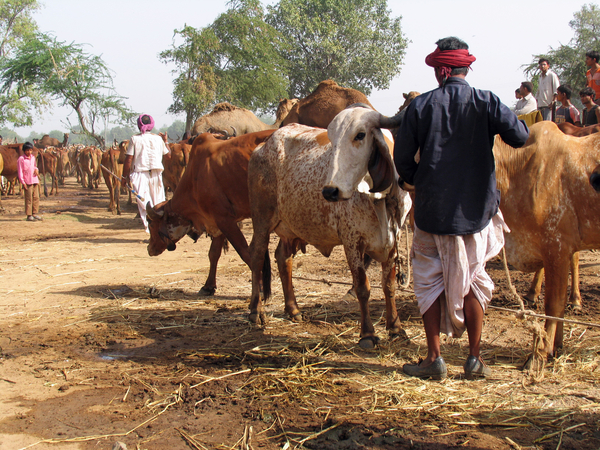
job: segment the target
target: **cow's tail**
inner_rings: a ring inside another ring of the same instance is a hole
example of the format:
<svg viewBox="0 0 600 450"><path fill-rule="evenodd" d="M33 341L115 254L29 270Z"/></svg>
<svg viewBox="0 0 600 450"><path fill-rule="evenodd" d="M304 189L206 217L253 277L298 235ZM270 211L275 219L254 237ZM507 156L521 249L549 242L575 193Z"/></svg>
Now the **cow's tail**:
<svg viewBox="0 0 600 450"><path fill-rule="evenodd" d="M44 196L48 198L48 193L46 181L46 176L45 163L44 159L43 150L40 149L38 153L40 157L41 161L42 169L42 173L44 189Z"/></svg>
<svg viewBox="0 0 600 450"><path fill-rule="evenodd" d="M269 253L267 248L265 255L262 274L263 292L264 300L265 302L270 298L271 294L271 267Z"/></svg>

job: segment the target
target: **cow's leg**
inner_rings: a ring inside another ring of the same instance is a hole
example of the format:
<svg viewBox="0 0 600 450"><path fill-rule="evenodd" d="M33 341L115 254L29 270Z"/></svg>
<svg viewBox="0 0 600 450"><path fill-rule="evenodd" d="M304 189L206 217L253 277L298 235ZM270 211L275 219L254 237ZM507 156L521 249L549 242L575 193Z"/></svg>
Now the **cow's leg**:
<svg viewBox="0 0 600 450"><path fill-rule="evenodd" d="M294 291L292 280L293 256L294 250L293 243L286 239L281 238L275 252L275 255L278 266L279 273L282 284L285 302L285 310L293 322L302 322L302 315L298 307Z"/></svg>
<svg viewBox="0 0 600 450"><path fill-rule="evenodd" d="M382 265L382 284L386 306L386 328L391 337L399 336L403 338L408 338L404 329L402 329L401 322L398 316L395 299L396 285L396 268L394 262L395 248L390 254L387 260Z"/></svg>
<svg viewBox="0 0 600 450"><path fill-rule="evenodd" d="M542 268L536 271L528 292L524 298L533 303L538 299L541 293L541 289L544 276L544 269Z"/></svg>
<svg viewBox="0 0 600 450"><path fill-rule="evenodd" d="M199 292L199 296L210 296L214 295L216 288L216 277L217 267L222 251L223 246L226 240L226 236L222 234L216 237L213 237L209 251L209 255L210 267L208 276L206 282Z"/></svg>
<svg viewBox="0 0 600 450"><path fill-rule="evenodd" d="M120 183L116 181L115 181L113 185L114 192L113 196L116 208L117 215L121 215L120 204Z"/></svg>
<svg viewBox="0 0 600 450"><path fill-rule="evenodd" d="M263 309L263 303L261 299L261 281L263 277L263 271L265 260L268 256L269 233L268 229L262 229L253 221L254 230L252 240L249 249L250 255L250 266L252 274L252 293L249 307L250 311L249 318L250 322L258 324L266 324L266 316Z"/></svg>
<svg viewBox="0 0 600 450"><path fill-rule="evenodd" d="M369 308L370 286L363 260L364 252L356 246L352 245L344 245L344 248L347 260L353 279L353 285L358 299L361 316L361 328L359 344L362 348L370 349L375 347L379 340L376 335L373 324L371 320Z"/></svg>
<svg viewBox="0 0 600 450"><path fill-rule="evenodd" d="M571 274L571 284L570 303L574 309L581 310L582 305L581 300L581 295L579 287L579 252L576 252L572 255L570 264Z"/></svg>
<svg viewBox="0 0 600 450"><path fill-rule="evenodd" d="M548 255L544 260L544 266L546 274L545 281L545 314L551 316L560 318L564 318L565 309L567 297L567 290L569 274L569 255ZM554 353L554 350L562 347L563 341L563 323L555 320L547 319L545 325L546 337L543 341L543 347L539 349L542 357L546 358ZM532 361L531 356L523 368L527 369L531 368Z"/></svg>
<svg viewBox="0 0 600 450"><path fill-rule="evenodd" d="M251 259L248 244L244 235L233 217L229 217L224 213L214 212L215 217L224 217L224 219L216 221L216 224L218 228L230 243L231 243L238 254L246 264L250 267Z"/></svg>
<svg viewBox="0 0 600 450"><path fill-rule="evenodd" d="M347 301L348 302L356 300L357 298L355 287L353 285L353 287L349 289L342 299L343 301ZM364 257L364 264L365 270L369 270L368 269L372 261L372 259L369 255L365 254Z"/></svg>

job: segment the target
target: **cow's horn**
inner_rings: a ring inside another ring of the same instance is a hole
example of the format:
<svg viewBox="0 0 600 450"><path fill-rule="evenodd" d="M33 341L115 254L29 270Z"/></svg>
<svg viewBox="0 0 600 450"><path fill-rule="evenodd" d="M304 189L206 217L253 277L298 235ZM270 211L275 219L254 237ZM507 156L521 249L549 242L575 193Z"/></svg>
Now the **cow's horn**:
<svg viewBox="0 0 600 450"><path fill-rule="evenodd" d="M146 206L146 212L148 217L152 220L157 220L164 216L164 210L156 211L149 202L148 202Z"/></svg>
<svg viewBox="0 0 600 450"><path fill-rule="evenodd" d="M405 109L394 116L393 117L389 117L382 115L380 119L380 128L387 128L387 129L399 127L402 121L404 114Z"/></svg>
<svg viewBox="0 0 600 450"><path fill-rule="evenodd" d="M237 136L237 132L235 128L236 127L231 126L231 127L233 131L232 137L236 137Z"/></svg>

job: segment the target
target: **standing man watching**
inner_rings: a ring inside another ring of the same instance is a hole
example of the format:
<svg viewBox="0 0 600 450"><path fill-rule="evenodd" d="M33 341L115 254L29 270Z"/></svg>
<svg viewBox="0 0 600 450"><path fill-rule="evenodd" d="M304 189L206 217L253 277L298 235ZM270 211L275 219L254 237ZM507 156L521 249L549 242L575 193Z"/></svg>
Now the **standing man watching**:
<svg viewBox="0 0 600 450"><path fill-rule="evenodd" d="M516 106L514 111L517 116L527 114L536 110L537 110L537 104L536 99L532 96L533 87L532 83L526 81L521 83L519 90L523 98L517 102Z"/></svg>
<svg viewBox="0 0 600 450"><path fill-rule="evenodd" d="M136 121L141 134L132 136L128 144L123 171L122 186L127 185L130 181L132 188L146 201L137 200L140 216L147 233L149 232L146 216L146 202L150 202L151 207L166 200L162 176L164 168L162 162L163 155L170 159L170 153L167 143L167 133L153 134L149 132L154 128L154 120L149 114L141 114Z"/></svg>
<svg viewBox="0 0 600 450"><path fill-rule="evenodd" d="M584 107L582 113L582 126L588 126L598 124L600 123L600 106L594 103L595 94L592 88L586 87L579 91L580 100Z"/></svg>
<svg viewBox="0 0 600 450"><path fill-rule="evenodd" d="M552 114L552 110L557 98L557 90L560 84L558 76L550 68L550 64L548 59L543 58L539 60L539 68L541 72L538 82L538 89L536 97L538 109L541 113L544 120L553 120Z"/></svg>
<svg viewBox="0 0 600 450"><path fill-rule="evenodd" d="M600 53L597 51L587 51L586 54L585 64L590 68L586 71L587 87L593 88L595 95L595 103L600 105L600 66L599 62L600 58Z"/></svg>
<svg viewBox="0 0 600 450"><path fill-rule="evenodd" d="M437 41L437 49L425 59L426 64L433 67L440 87L416 98L408 107L395 141L394 154L395 165L402 180L415 186L415 226L411 256L413 261L415 293L423 319L428 348L427 358L418 364L405 364L403 369L406 374L422 378L443 379L447 374L446 364L441 356L440 332L459 338L467 330L469 341L469 354L464 366L466 377L487 377L491 372L480 357L480 343L485 309L491 300L494 283L484 270L486 261L498 254L504 243L504 222L499 209L500 196L496 186L494 155L492 149L495 135L499 134L506 143L515 147L523 146L529 134L525 124L491 92L471 88L464 78L476 58L469 53L467 44L453 36ZM415 156L420 149L420 161L415 163Z"/></svg>

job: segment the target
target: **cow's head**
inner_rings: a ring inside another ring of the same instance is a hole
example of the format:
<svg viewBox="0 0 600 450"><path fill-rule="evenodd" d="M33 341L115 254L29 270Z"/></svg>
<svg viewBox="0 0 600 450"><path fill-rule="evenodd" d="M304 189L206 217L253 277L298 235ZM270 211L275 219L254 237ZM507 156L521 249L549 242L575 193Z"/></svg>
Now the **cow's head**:
<svg viewBox="0 0 600 450"><path fill-rule="evenodd" d="M177 214L170 211L170 202L161 202L153 208L148 201L146 208L148 224L148 228L150 233L150 240L147 248L149 256L158 256L166 249L173 252L176 248L176 243L187 234L195 240L200 236L194 229L191 221Z"/></svg>
<svg viewBox="0 0 600 450"><path fill-rule="evenodd" d="M372 193L385 191L396 181L397 177L391 154L391 150L386 143L381 128L391 128L399 126L401 119L397 116L390 118L384 116L365 105L357 104L350 106L338 114L329 125L327 131L334 153L332 171L329 181L322 190L323 196L329 201L348 200L365 177Z"/></svg>

